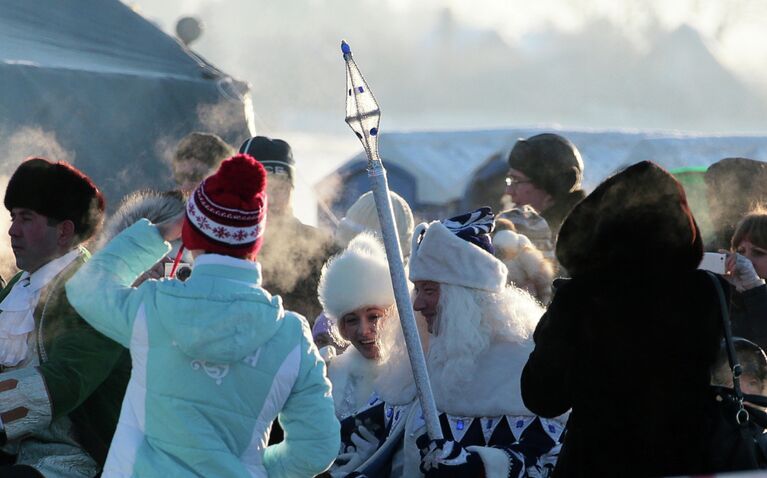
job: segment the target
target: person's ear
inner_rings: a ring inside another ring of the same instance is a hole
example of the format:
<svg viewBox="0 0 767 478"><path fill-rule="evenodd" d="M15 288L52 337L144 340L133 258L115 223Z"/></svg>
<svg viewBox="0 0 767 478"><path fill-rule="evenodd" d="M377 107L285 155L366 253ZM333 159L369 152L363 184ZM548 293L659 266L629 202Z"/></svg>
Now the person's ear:
<svg viewBox="0 0 767 478"><path fill-rule="evenodd" d="M75 227L73 221L67 219L62 221L57 225L58 233L58 246L69 247L73 245L75 237Z"/></svg>

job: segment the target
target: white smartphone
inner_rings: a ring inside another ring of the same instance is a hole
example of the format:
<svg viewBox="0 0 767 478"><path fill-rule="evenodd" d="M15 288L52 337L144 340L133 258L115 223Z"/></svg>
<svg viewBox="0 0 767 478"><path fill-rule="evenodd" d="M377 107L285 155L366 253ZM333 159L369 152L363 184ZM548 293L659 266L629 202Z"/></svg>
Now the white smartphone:
<svg viewBox="0 0 767 478"><path fill-rule="evenodd" d="M698 267L698 269L706 270L718 274L725 274L726 271L725 266L727 255L722 253L715 253L705 252L703 258Z"/></svg>

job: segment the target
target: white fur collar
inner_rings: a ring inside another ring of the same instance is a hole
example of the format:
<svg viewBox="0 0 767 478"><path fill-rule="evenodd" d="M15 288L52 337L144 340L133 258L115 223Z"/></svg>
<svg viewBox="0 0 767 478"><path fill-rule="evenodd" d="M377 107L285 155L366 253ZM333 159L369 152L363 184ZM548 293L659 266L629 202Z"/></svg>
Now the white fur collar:
<svg viewBox="0 0 767 478"><path fill-rule="evenodd" d="M520 344L505 342L492 344L484 353L480 355L470 381L458 393L446 391L444 384L436 383L432 380L432 388L437 409L442 412L457 416L535 415L524 406L521 396L520 383L522 370L532 349L532 341L526 341ZM407 386L389 387L385 390L377 390L381 398L389 404L398 405L405 404L415 399L415 387L411 383ZM433 371L434 364L429 364L429 371Z"/></svg>
<svg viewBox="0 0 767 478"><path fill-rule="evenodd" d="M95 249L101 248L120 232L142 218L146 218L155 224L168 219L184 211L185 203L180 193L169 192L164 193L148 190L132 192L123 198L117 210L106 222Z"/></svg>
<svg viewBox="0 0 767 478"><path fill-rule="evenodd" d="M332 391L337 417L343 418L352 414L365 405L373 392L373 383L378 373L379 365L376 361L364 358L352 344L340 355L335 357L328 366L328 377L332 384Z"/></svg>

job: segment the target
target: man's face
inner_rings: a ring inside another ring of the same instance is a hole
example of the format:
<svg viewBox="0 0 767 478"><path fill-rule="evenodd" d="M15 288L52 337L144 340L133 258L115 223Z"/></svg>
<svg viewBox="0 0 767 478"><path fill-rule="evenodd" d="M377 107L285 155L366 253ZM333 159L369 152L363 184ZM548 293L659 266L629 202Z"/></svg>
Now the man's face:
<svg viewBox="0 0 767 478"><path fill-rule="evenodd" d="M527 175L516 169L510 168L507 174L507 184L506 193L510 195L515 205L520 206L529 205L534 208L537 212L542 212L551 205L552 199L548 193L534 184Z"/></svg>
<svg viewBox="0 0 767 478"><path fill-rule="evenodd" d="M413 304L414 310L420 313L426 320L429 333L435 335L437 314L437 308L440 296L440 283L432 281L414 281L415 297Z"/></svg>
<svg viewBox="0 0 767 478"><path fill-rule="evenodd" d="M289 177L284 174L269 173L267 179L268 213L276 216L280 216L292 211L292 201L293 185Z"/></svg>
<svg viewBox="0 0 767 478"><path fill-rule="evenodd" d="M20 269L32 273L59 255L60 250L58 241L59 237L59 225L49 226L47 217L25 208L12 208L11 213L11 225L8 232L10 237L11 244L16 260L16 266Z"/></svg>

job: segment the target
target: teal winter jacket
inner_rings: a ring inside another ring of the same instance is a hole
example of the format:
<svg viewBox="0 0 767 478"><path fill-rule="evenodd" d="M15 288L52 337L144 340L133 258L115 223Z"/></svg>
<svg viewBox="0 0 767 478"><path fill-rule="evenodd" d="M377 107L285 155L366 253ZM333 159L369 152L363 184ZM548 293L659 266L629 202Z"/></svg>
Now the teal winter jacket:
<svg viewBox="0 0 767 478"><path fill-rule="evenodd" d="M295 313L283 311L280 298L262 290L259 264L213 253L198 256L191 277L185 282L174 280L146 281L137 288L130 287L135 279L171 250L154 226L143 219L118 235L73 276L66 286L69 302L92 327L130 349L133 370L103 474L104 478L161 476L186 477L311 477L322 472L332 463L339 449L339 428L323 362L314 345L306 321ZM285 432L285 441L267 447L270 426L277 416Z"/></svg>

